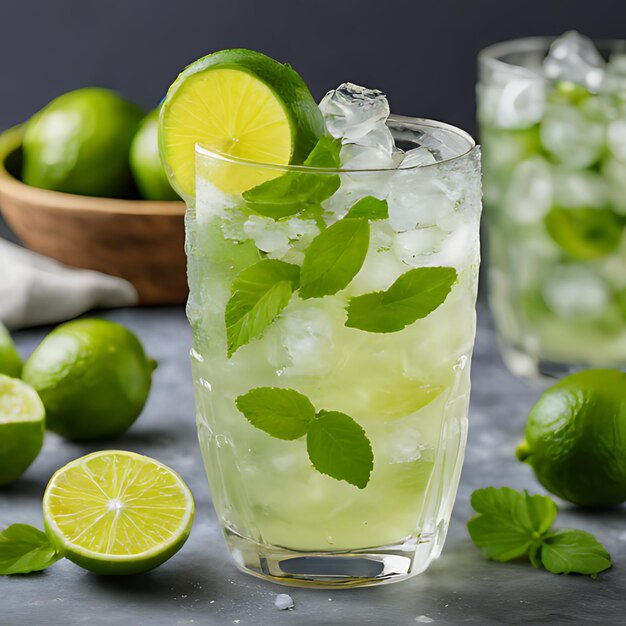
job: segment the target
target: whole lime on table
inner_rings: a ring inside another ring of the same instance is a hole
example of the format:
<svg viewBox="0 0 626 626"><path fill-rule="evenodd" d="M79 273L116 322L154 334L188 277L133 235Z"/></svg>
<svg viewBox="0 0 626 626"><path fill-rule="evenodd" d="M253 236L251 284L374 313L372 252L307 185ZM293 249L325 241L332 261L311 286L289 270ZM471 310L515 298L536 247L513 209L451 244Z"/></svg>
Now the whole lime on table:
<svg viewBox="0 0 626 626"><path fill-rule="evenodd" d="M283 165L303 162L324 132L324 123L320 110L303 80L292 68L258 52L244 49L231 49L215 52L194 62L183 71L169 89L161 110L159 137L162 158L173 186L184 198L195 197L195 143L226 158L216 159L206 177L219 189L228 193L239 193L282 174L281 168L242 167L229 161L228 157L259 163Z"/></svg>
<svg viewBox="0 0 626 626"><path fill-rule="evenodd" d="M519 459L531 465L540 483L550 492L577 505L593 507L611 506L626 501L626 373L608 369L582 371L566 377L545 392L529 414L525 432L525 442L519 446L516 453Z"/></svg>
<svg viewBox="0 0 626 626"><path fill-rule="evenodd" d="M143 198L149 200L161 201L178 200L179 196L170 185L159 155L158 132L158 121L160 109L156 109L146 116L139 127L130 147L130 164L136 184Z"/></svg>
<svg viewBox="0 0 626 626"><path fill-rule="evenodd" d="M194 517L194 500L188 487L176 472L156 460L132 452L112 450L95 452L71 462L60 469L53 475L45 491L43 502L44 524L48 535L60 553L78 565L95 573L112 575L141 573L156 567L168 559L182 547L189 535Z"/></svg>
<svg viewBox="0 0 626 626"><path fill-rule="evenodd" d="M21 380L0 374L0 485L7 485L18 479L32 463L39 454L43 443L45 428L45 412L44 407L36 391Z"/></svg>
<svg viewBox="0 0 626 626"><path fill-rule="evenodd" d="M80 319L60 325L45 338L25 363L22 378L37 390L46 408L47 428L73 440L110 439L121 435L132 425L142 411L151 386L151 377L157 362L147 357L140 342L132 332L119 324L104 319Z"/></svg>
<svg viewBox="0 0 626 626"><path fill-rule="evenodd" d="M23 364L10 335L6 327L0 321L0 374L4 374L13 377L20 377L22 370Z"/></svg>
<svg viewBox="0 0 626 626"><path fill-rule="evenodd" d="M24 126L22 180L28 185L57 191L91 196L126 197L132 188L132 177L128 157L130 146L143 115L143 111L111 90L91 87L79 89L59 96L28 120Z"/></svg>

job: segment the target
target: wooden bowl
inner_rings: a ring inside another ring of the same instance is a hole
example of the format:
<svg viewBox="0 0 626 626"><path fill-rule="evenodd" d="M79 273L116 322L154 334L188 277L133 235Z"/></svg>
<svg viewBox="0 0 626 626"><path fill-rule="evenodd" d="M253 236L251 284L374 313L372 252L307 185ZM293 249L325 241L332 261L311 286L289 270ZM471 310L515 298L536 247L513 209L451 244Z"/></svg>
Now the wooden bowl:
<svg viewBox="0 0 626 626"><path fill-rule="evenodd" d="M129 200L82 196L41 189L24 184L17 177L20 173L22 132L19 126L0 135L0 205L4 218L26 247L71 266L95 270L124 278L132 283L138 291L140 305L182 304L187 298L186 263L184 248L184 218L185 206L182 201L159 201Z"/></svg>

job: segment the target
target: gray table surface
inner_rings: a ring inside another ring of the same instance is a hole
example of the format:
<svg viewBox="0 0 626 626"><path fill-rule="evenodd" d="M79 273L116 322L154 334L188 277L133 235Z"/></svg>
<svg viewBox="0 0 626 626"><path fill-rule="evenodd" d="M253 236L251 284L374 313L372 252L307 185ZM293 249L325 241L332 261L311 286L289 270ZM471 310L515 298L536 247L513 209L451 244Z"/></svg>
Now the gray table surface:
<svg viewBox="0 0 626 626"><path fill-rule="evenodd" d="M0 578L0 623L4 626L35 626L123 624L161 626L192 624L205 625L412 624L429 622L435 625L474 624L626 624L626 508L605 512L584 512L563 504L557 521L560 526L583 528L595 533L613 555L616 566L597 580L576 576L556 576L534 569L526 563L500 564L485 561L469 541L464 522L470 517L469 497L474 488L501 484L542 493L529 468L515 461L513 451L523 429L525 415L543 390L539 385L516 379L505 370L496 352L489 314L481 307L474 360L469 443L460 489L443 555L427 572L403 583L367 589L337 591L288 589L239 573L230 561L216 521L197 446L188 352L191 334L181 307L102 312L101 316L116 320L134 330L160 364L146 409L132 429L114 445L153 456L179 471L195 493L197 514L191 537L180 553L154 572L135 577L105 578L89 574L65 560L37 576ZM0 527L16 521L41 526L41 495L54 469L97 447L69 443L49 433L40 456L18 483L0 492ZM39 328L14 334L22 356L27 356L49 329ZM296 604L293 611L280 611L273 605L277 593L289 592Z"/></svg>

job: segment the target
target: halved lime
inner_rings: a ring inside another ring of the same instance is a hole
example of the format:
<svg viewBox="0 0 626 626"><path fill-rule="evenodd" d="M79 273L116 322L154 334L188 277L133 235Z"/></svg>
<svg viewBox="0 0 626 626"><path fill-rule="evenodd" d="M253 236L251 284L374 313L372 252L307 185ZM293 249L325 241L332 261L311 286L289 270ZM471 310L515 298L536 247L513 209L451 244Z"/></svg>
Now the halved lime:
<svg viewBox="0 0 626 626"><path fill-rule="evenodd" d="M184 70L170 88L161 110L160 127L161 158L176 190L186 198L195 196L195 143L209 150L251 161L282 165L303 162L323 133L324 125L320 111L307 87L298 74L288 65L280 63L258 52L242 49L221 50L199 59ZM215 186L228 193L239 193L281 174L281 170L247 167L218 161L206 176Z"/></svg>
<svg viewBox="0 0 626 626"><path fill-rule="evenodd" d="M144 572L157 567L176 553L189 537L194 515L194 501L190 490L176 472L156 460L132 452L112 450L92 453L67 464L53 475L45 491L43 502L44 523L48 534L57 547L66 557L85 569L101 574L132 574Z"/></svg>
<svg viewBox="0 0 626 626"><path fill-rule="evenodd" d="M17 352L10 335L5 326L0 321L0 374L4 374L13 377L20 377L22 370L22 360Z"/></svg>
<svg viewBox="0 0 626 626"><path fill-rule="evenodd" d="M20 380L0 374L0 485L5 485L13 482L22 475L38 455L43 443L45 428L45 412L44 407L38 395L34 389Z"/></svg>

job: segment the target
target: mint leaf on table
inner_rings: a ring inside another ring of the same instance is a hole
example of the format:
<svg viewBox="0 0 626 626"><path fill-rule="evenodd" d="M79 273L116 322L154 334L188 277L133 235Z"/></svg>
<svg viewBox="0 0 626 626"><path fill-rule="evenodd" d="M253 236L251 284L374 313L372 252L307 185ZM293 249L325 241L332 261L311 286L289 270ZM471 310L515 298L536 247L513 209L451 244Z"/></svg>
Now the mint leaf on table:
<svg viewBox="0 0 626 626"><path fill-rule="evenodd" d="M347 310L348 315L346 326L371 332L382 333L397 332L418 320L427 316L444 302L457 278L457 271L451 267L421 267L410 270L402 275L385 291L369 293L350 299Z"/></svg>
<svg viewBox="0 0 626 626"><path fill-rule="evenodd" d="M261 387L250 390L236 399L236 406L253 426L276 438L288 440L298 439L306 435L309 459L317 471L338 480L343 480L362 489L368 484L373 465L373 454L370 442L362 427L349 416L341 412L321 410L317 412L308 398L295 390L286 388Z"/></svg>
<svg viewBox="0 0 626 626"><path fill-rule="evenodd" d="M362 427L346 414L336 411L320 411L315 419L309 425L307 433L307 448L310 460L316 469L320 472L338 480L343 480L362 489L368 484L373 465L373 454L371 445Z"/></svg>
<svg viewBox="0 0 626 626"><path fill-rule="evenodd" d="M388 204L386 200L382 200L372 196L366 196L353 205L345 216L345 218L365 218L372 221L388 219Z"/></svg>
<svg viewBox="0 0 626 626"><path fill-rule="evenodd" d="M579 530L561 530L548 534L545 538L541 548L541 560L545 568L553 574L564 574L575 573L593 575L610 568L612 564L608 553L600 543L590 533Z"/></svg>
<svg viewBox="0 0 626 626"><path fill-rule="evenodd" d="M298 439L306 434L308 425L315 417L315 409L307 397L292 389L282 388L261 387L253 389L236 399L236 405L252 425L277 438L288 440Z"/></svg>
<svg viewBox="0 0 626 626"><path fill-rule="evenodd" d="M305 256L300 273L300 296L304 299L334 294L346 287L361 269L368 251L370 235L370 229L368 221L362 218L345 218L334 223L327 229L323 231L311 242L305 252Z"/></svg>
<svg viewBox="0 0 626 626"><path fill-rule="evenodd" d="M527 554L539 536L550 528L556 514L556 507L549 497L533 496L505 487L500 489L494 488L480 489L473 493L471 499L472 506L479 515L468 522L468 530L473 541L489 559L500 561L508 561ZM533 499L529 506L529 498Z"/></svg>
<svg viewBox="0 0 626 626"><path fill-rule="evenodd" d="M227 348L229 357L240 347L259 337L280 312L287 304L299 283L299 267L279 260L265 259L241 271L233 281L230 298L226 304L225 317L227 336Z"/></svg>
<svg viewBox="0 0 626 626"><path fill-rule="evenodd" d="M0 575L26 574L44 570L62 557L52 545L45 533L31 526L23 524L13 524L0 533Z"/></svg>
<svg viewBox="0 0 626 626"><path fill-rule="evenodd" d="M571 573L595 575L611 567L610 556L600 543L589 533L577 530L550 531L557 513L557 506L550 497L518 492L508 487L498 488L477 489L472 495L471 503L478 515L468 521L467 527L473 542L487 558L497 561L509 561L526 555L535 568L543 567L554 574Z"/></svg>
<svg viewBox="0 0 626 626"><path fill-rule="evenodd" d="M336 192L340 185L340 175L291 171L248 190L243 193L243 198L250 209L259 214L276 220L292 216L297 214L313 205L318 205ZM342 141L325 135L318 142L303 164L307 166L325 169L334 169L340 166L339 155Z"/></svg>

